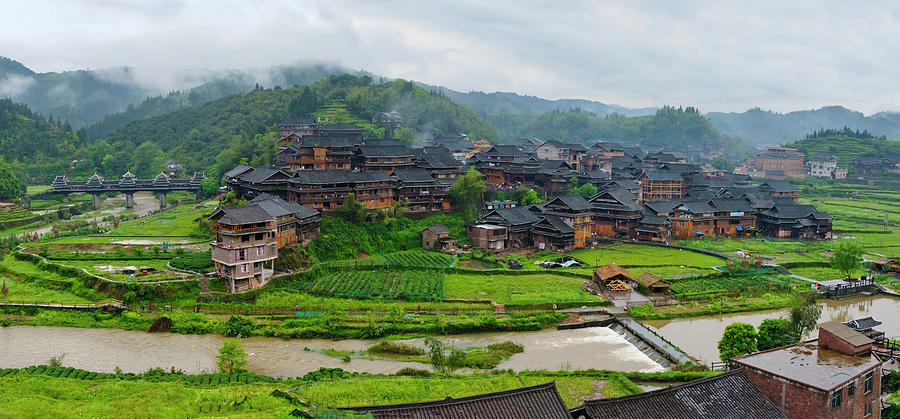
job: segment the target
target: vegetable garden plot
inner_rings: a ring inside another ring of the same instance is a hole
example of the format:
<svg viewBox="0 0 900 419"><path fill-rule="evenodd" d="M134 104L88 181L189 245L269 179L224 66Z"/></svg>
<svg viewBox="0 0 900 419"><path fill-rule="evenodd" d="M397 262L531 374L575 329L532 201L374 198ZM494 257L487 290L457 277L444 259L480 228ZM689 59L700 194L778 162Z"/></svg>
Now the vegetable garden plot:
<svg viewBox="0 0 900 419"><path fill-rule="evenodd" d="M376 298L438 299L442 297L444 276L443 272L435 270L374 270L372 271L341 271L323 275L310 284L308 290L313 293L345 297Z"/></svg>

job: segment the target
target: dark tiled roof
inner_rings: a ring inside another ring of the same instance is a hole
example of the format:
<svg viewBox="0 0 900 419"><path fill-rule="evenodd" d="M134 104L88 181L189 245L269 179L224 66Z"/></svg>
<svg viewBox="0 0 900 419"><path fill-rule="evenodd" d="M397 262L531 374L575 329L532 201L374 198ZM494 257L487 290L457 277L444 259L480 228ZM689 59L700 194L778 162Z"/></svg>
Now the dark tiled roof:
<svg viewBox="0 0 900 419"><path fill-rule="evenodd" d="M557 140L550 140L541 145L549 145L553 146L557 148L566 148L577 151L581 151L583 152L588 150L583 144L573 143L563 143Z"/></svg>
<svg viewBox="0 0 900 419"><path fill-rule="evenodd" d="M674 171L668 170L648 170L643 173L651 180L658 181L667 181L672 180L679 181L683 181L683 178L680 173Z"/></svg>
<svg viewBox="0 0 900 419"><path fill-rule="evenodd" d="M448 228L442 224L437 224L425 228L424 230L429 230L436 234L449 234L450 232Z"/></svg>
<svg viewBox="0 0 900 419"><path fill-rule="evenodd" d="M677 172L682 173L700 172L700 168L696 165L692 164L676 163L666 163L661 166L665 169L670 170Z"/></svg>
<svg viewBox="0 0 900 419"><path fill-rule="evenodd" d="M652 225L665 225L669 223L667 216L660 216L648 214L644 214L641 220L641 224Z"/></svg>
<svg viewBox="0 0 900 419"><path fill-rule="evenodd" d="M590 201L592 202L599 197L608 196L625 207L630 210L639 211L641 210L641 206L636 203L634 194L633 194L627 190L617 186L611 186L592 197Z"/></svg>
<svg viewBox="0 0 900 419"><path fill-rule="evenodd" d="M380 145L374 146L366 144L359 147L360 154L367 157L384 157L407 156L412 156L413 154L410 149L403 145Z"/></svg>
<svg viewBox="0 0 900 419"><path fill-rule="evenodd" d="M513 208L507 208L497 209L485 214L484 218L489 216L495 214L504 220L506 220L509 225L513 225L532 224L538 222L539 218L527 207L515 207Z"/></svg>
<svg viewBox="0 0 900 419"><path fill-rule="evenodd" d="M644 205L648 208L655 213L669 213L675 208L681 204L682 200L659 200L655 201L645 202Z"/></svg>
<svg viewBox="0 0 900 419"><path fill-rule="evenodd" d="M573 409L573 418L577 412L583 411L592 419L617 419L622 418L667 419L730 418L737 419L779 419L787 417L744 375L742 369L663 389L630 396L609 399L589 400L581 407Z"/></svg>
<svg viewBox="0 0 900 419"><path fill-rule="evenodd" d="M676 209L684 210L693 214L698 214L714 212L716 210L707 203L708 202L702 201L683 201Z"/></svg>
<svg viewBox="0 0 900 419"><path fill-rule="evenodd" d="M229 207L221 207L214 212L210 217L212 219L217 218L218 223L229 225L236 225L256 223L271 221L273 217L261 207L257 204L248 204L248 205Z"/></svg>
<svg viewBox="0 0 900 419"><path fill-rule="evenodd" d="M399 180L403 182L432 182L435 180L432 176L427 170L419 168L413 169L399 170L395 170L391 173Z"/></svg>
<svg viewBox="0 0 900 419"><path fill-rule="evenodd" d="M871 316L862 318L843 323L847 326L856 330L863 330L868 329L879 326L883 323L875 320Z"/></svg>
<svg viewBox="0 0 900 419"><path fill-rule="evenodd" d="M767 181L759 186L759 189L764 191L785 192L798 192L798 189L789 183L784 181ZM770 171L769 173L774 173L774 171Z"/></svg>
<svg viewBox="0 0 900 419"><path fill-rule="evenodd" d="M591 209L591 204L580 195L563 195L552 200L547 204L553 204L554 202L558 202L575 211L579 211Z"/></svg>
<svg viewBox="0 0 900 419"><path fill-rule="evenodd" d="M562 234L570 234L574 233L573 228L567 224L559 217L551 215L545 215L535 226L534 228L548 228L552 230L556 231Z"/></svg>
<svg viewBox="0 0 900 419"><path fill-rule="evenodd" d="M289 176L281 171L276 169L266 168L255 168L250 172L239 177L240 180L245 181L251 183L260 183L268 179L273 176L279 175L280 173L281 177L288 178Z"/></svg>
<svg viewBox="0 0 900 419"><path fill-rule="evenodd" d="M640 185L635 180L629 179L618 179L611 182L612 185L616 185L627 190L631 190L638 189Z"/></svg>
<svg viewBox="0 0 900 419"><path fill-rule="evenodd" d="M525 154L518 147L514 145L495 145L487 151L487 154L496 155L507 155L520 156Z"/></svg>
<svg viewBox="0 0 900 419"><path fill-rule="evenodd" d="M420 166L436 169L447 169L460 168L463 163L455 159L445 150L442 154L423 154L419 162Z"/></svg>
<svg viewBox="0 0 900 419"><path fill-rule="evenodd" d="M237 167L226 172L225 172L224 176L225 178L229 178L237 176L246 172L254 169L249 166L245 165L241 165Z"/></svg>
<svg viewBox="0 0 900 419"><path fill-rule="evenodd" d="M304 136L301 140L299 144L300 147L326 147L337 148L342 147L346 148L361 144L363 140L361 136L338 134L321 134L314 136Z"/></svg>
<svg viewBox="0 0 900 419"><path fill-rule="evenodd" d="M328 184L351 183L382 181L390 181L391 177L387 174L381 171L361 172L354 172L343 170L307 170L305 171L298 171L292 183L309 184Z"/></svg>
<svg viewBox="0 0 900 419"><path fill-rule="evenodd" d="M279 217L292 214L301 219L313 216L318 215L319 211L313 208L293 202L287 202L276 196L267 193L263 193L250 201L251 204L255 204L268 213L271 218Z"/></svg>
<svg viewBox="0 0 900 419"><path fill-rule="evenodd" d="M828 219L831 217L826 213L818 211L813 205L809 205L778 203L773 207L762 212L762 214L773 218L778 218L795 219L811 217L818 219Z"/></svg>
<svg viewBox="0 0 900 419"><path fill-rule="evenodd" d="M458 398L449 397L443 400L414 403L374 406L350 407L337 407L333 409L348 410L372 414L375 418L432 419L440 418L453 419L492 419L496 418L539 419L571 419L570 415L557 391L553 382L543 384L497 392Z"/></svg>
<svg viewBox="0 0 900 419"><path fill-rule="evenodd" d="M753 209L749 202L743 199L731 198L733 199L711 199L709 202L716 210L721 211L742 212L740 211L752 211Z"/></svg>

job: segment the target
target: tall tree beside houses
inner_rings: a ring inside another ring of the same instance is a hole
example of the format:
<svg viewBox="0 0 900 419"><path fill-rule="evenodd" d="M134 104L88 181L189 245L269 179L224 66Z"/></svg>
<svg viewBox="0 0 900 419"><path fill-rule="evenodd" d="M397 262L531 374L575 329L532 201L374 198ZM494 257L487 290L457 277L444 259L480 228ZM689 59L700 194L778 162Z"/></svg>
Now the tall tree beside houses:
<svg viewBox="0 0 900 419"><path fill-rule="evenodd" d="M477 217L482 205L483 195L485 188L484 176L473 167L470 167L469 171L454 182L450 189L450 194L467 220L473 220Z"/></svg>

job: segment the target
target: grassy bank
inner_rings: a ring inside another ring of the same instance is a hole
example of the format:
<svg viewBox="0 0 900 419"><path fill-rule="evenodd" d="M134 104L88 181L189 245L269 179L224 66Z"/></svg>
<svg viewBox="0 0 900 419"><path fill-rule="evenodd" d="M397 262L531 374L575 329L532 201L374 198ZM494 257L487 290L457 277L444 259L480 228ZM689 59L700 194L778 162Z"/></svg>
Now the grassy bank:
<svg viewBox="0 0 900 419"><path fill-rule="evenodd" d="M229 375L212 374L198 375L173 374L157 369L141 374L102 374L62 367L41 366L22 369L0 369L0 416L8 417L197 417L201 416L258 417L287 417L295 409L308 412L319 418L339 413L320 408L327 406L351 406L429 401L505 390L553 381L567 406L572 407L582 404L586 398L623 396L642 392L631 380L684 382L707 376L711 373L678 373L672 372L643 374L593 370L572 372L528 371L517 374L502 372L489 376L469 375L427 374L419 377L352 374L339 370L317 371L296 379L280 380L248 373ZM297 386L301 387L286 398L281 391ZM319 406L319 411L309 405Z"/></svg>
<svg viewBox="0 0 900 419"><path fill-rule="evenodd" d="M699 301L694 301L682 304L656 307L649 305L634 306L629 309L629 314L636 319L643 320L662 320L680 317L691 317L727 313L776 309L790 306L794 300L794 294L790 293L782 294L766 294L756 297L715 297L703 302Z"/></svg>

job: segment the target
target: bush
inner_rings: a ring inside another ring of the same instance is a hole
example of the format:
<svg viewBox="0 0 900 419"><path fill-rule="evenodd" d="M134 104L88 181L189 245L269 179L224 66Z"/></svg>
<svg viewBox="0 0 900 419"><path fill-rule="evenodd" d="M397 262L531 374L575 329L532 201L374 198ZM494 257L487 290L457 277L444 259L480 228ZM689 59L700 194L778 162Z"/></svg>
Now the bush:
<svg viewBox="0 0 900 419"><path fill-rule="evenodd" d="M430 371L422 369L408 368L409 367L398 370L395 375L401 376L424 377L428 377L432 375Z"/></svg>
<svg viewBox="0 0 900 419"><path fill-rule="evenodd" d="M425 355L425 350L417 347L402 343L395 343L386 341L382 341L377 344L369 348L368 351L372 353L398 354L403 355Z"/></svg>
<svg viewBox="0 0 900 419"><path fill-rule="evenodd" d="M255 326L252 320L239 316L231 316L225 324L225 329L223 333L225 336L242 338L251 336Z"/></svg>

